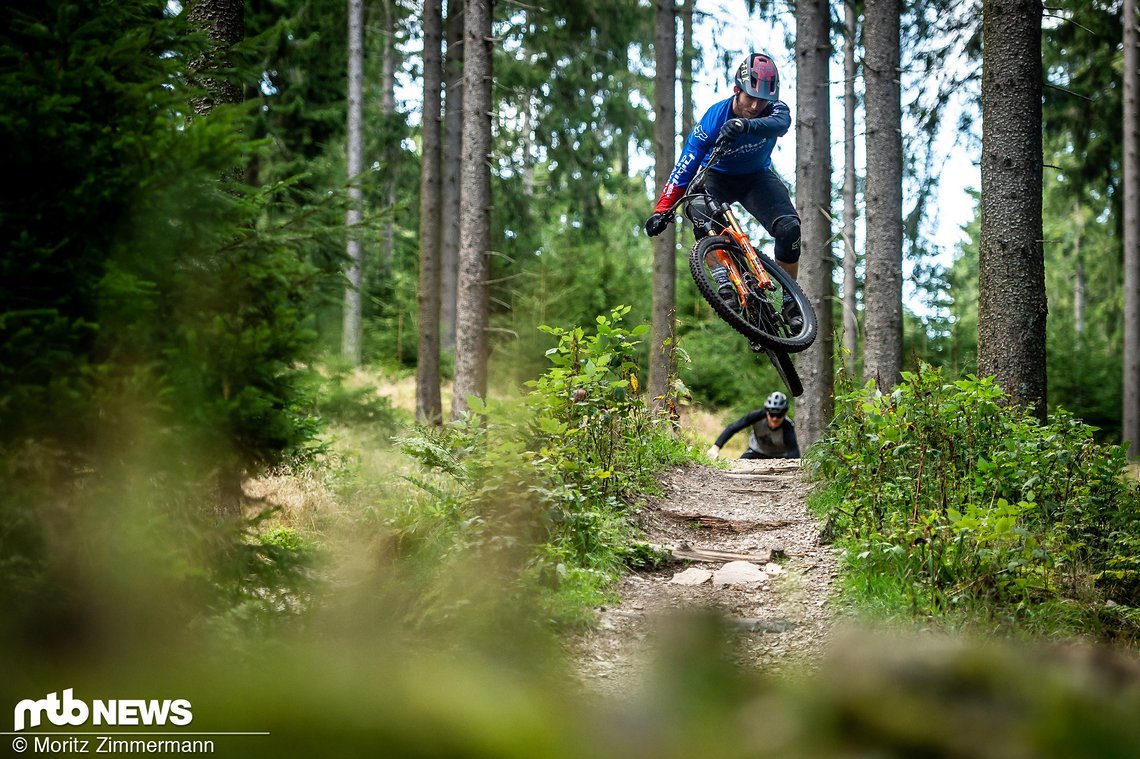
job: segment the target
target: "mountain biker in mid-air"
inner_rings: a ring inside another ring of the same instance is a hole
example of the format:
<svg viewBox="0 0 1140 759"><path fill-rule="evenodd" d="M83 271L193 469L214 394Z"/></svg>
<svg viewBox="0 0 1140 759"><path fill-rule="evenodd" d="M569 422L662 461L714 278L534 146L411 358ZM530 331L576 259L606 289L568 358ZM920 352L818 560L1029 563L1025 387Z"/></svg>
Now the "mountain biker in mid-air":
<svg viewBox="0 0 1140 759"><path fill-rule="evenodd" d="M723 139L729 146L720 159L705 175L705 185L710 194L722 203L738 202L759 221L775 241L775 257L778 264L793 277L797 276L800 250L800 221L790 198L788 188L771 167L771 156L778 138L786 134L791 124L790 108L779 99L779 76L774 61L766 53L750 53L736 70L733 96L710 107L688 137L680 157L663 189L654 211L644 225L649 236L659 235L671 221L669 213L717 142ZM718 265L711 272L724 298L731 300L735 295L726 270ZM791 300L786 315L792 323L799 317Z"/></svg>
<svg viewBox="0 0 1140 759"><path fill-rule="evenodd" d="M750 426L752 430L748 447L740 458L747 459L801 458L793 422L787 417L788 403L787 395L778 391L770 394L766 400L764 409L755 410L727 426L709 450L708 455L712 458L717 458L723 445L738 432Z"/></svg>

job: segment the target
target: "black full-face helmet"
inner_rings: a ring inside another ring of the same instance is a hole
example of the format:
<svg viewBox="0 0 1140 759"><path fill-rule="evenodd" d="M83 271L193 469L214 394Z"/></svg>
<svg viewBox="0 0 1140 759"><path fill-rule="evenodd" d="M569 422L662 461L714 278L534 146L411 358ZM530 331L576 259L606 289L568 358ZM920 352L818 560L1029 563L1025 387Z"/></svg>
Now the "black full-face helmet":
<svg viewBox="0 0 1140 759"><path fill-rule="evenodd" d="M777 68L771 57L764 53L752 53L741 62L737 70L735 78L735 84L740 90L753 97L768 101L775 101L779 99L779 77Z"/></svg>
<svg viewBox="0 0 1140 759"><path fill-rule="evenodd" d="M766 400L764 407L766 411L776 415L782 415L786 413L788 408L788 400L785 394L775 391L770 394Z"/></svg>

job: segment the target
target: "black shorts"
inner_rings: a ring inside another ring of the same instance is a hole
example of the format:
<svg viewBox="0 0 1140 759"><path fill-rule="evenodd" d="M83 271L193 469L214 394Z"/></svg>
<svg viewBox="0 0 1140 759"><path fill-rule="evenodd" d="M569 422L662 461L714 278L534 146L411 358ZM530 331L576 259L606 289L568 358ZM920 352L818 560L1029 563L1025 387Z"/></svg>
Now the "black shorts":
<svg viewBox="0 0 1140 759"><path fill-rule="evenodd" d="M709 193L722 202L739 203L761 224L770 236L775 237L775 224L781 218L790 216L798 220L798 216L790 198L788 188L775 172L770 168L764 171L749 174L729 175L713 170L706 172L704 184ZM783 260L791 256L782 256L781 246L777 246L777 258Z"/></svg>

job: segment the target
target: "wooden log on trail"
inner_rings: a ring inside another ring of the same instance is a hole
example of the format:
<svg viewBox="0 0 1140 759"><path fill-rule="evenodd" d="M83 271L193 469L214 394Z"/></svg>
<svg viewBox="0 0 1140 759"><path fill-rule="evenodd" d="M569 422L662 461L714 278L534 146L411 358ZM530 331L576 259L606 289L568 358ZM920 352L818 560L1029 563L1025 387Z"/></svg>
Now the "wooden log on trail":
<svg viewBox="0 0 1140 759"><path fill-rule="evenodd" d="M678 546L671 546L650 543L649 545L655 550L669 554L673 561L683 561L687 560L709 562L746 561L763 565L771 561L776 552L770 549L763 549L760 553L744 554L713 549L696 548L685 544Z"/></svg>

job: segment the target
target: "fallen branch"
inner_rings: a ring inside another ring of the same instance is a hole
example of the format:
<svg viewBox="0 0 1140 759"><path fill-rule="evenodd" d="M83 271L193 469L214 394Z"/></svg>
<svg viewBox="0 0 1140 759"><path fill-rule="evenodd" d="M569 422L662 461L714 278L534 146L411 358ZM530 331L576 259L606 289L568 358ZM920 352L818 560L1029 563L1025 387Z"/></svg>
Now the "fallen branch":
<svg viewBox="0 0 1140 759"><path fill-rule="evenodd" d="M682 512L667 510L660 510L659 513L667 518L688 523L696 523L701 527L713 529L726 529L735 532L746 532L756 527L758 522L736 521L714 516L701 514L694 512Z"/></svg>

